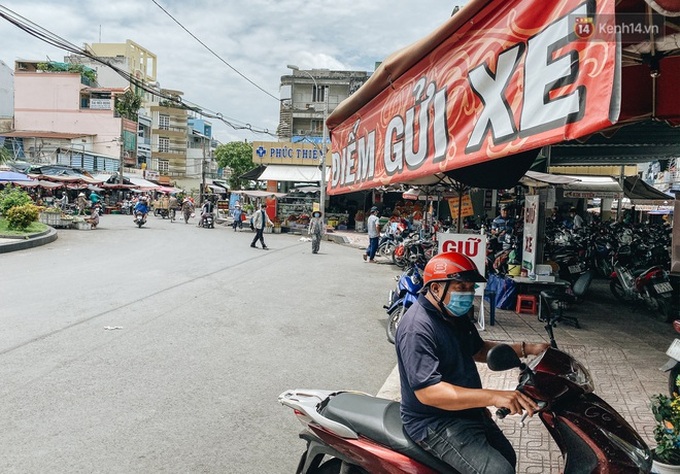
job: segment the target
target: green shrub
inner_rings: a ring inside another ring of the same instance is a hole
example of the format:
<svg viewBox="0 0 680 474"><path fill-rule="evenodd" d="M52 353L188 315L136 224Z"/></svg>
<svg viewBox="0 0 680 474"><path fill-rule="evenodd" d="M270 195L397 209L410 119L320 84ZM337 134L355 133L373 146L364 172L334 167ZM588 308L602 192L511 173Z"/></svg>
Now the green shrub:
<svg viewBox="0 0 680 474"><path fill-rule="evenodd" d="M16 206L31 204L32 200L27 193L20 189L8 187L1 191L0 192L0 213L4 216L6 216L9 209Z"/></svg>
<svg viewBox="0 0 680 474"><path fill-rule="evenodd" d="M33 204L25 204L23 205L13 206L4 214L8 224L8 228L11 229L21 230L25 229L38 219L41 208Z"/></svg>

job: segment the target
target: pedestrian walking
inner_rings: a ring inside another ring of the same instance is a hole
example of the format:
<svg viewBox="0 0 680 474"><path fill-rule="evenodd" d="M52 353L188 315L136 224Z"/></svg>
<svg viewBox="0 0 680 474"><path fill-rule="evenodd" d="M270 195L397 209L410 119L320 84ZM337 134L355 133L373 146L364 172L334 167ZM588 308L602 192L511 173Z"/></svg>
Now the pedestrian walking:
<svg viewBox="0 0 680 474"><path fill-rule="evenodd" d="M84 211L87 205L87 201L84 193L80 192L76 200L77 210L78 208L77 214L79 215L84 214Z"/></svg>
<svg viewBox="0 0 680 474"><path fill-rule="evenodd" d="M256 212L252 220L253 224L256 234L250 246L253 248L257 248L256 244L258 240L260 241L263 249L267 250L268 248L265 243L263 236L265 226L273 226L272 222L269 218L266 213L266 204L262 204L260 210Z"/></svg>
<svg viewBox="0 0 680 474"><path fill-rule="evenodd" d="M317 254L320 248L320 242L325 229L324 223L320 211L314 211L310 220L308 232L310 234L312 241L312 253Z"/></svg>
<svg viewBox="0 0 680 474"><path fill-rule="evenodd" d="M367 261L371 263L376 263L374 258L377 251L380 234L378 211L379 213L378 207L374 206L370 210L370 214L367 221L367 229L369 240L369 244L363 257L364 261Z"/></svg>
<svg viewBox="0 0 680 474"><path fill-rule="evenodd" d="M240 204L236 203L235 206L233 213L233 228L235 232L238 229L242 230L243 214Z"/></svg>

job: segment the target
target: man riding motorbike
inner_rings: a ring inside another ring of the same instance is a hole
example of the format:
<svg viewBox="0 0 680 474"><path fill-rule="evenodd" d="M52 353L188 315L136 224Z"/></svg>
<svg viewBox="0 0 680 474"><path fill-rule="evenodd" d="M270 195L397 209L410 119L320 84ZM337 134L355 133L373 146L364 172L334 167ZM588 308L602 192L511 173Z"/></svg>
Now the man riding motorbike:
<svg viewBox="0 0 680 474"><path fill-rule="evenodd" d="M212 201L211 197L208 197L204 203L201 209L201 216L200 225L207 228L208 218L213 216L214 208L214 204Z"/></svg>
<svg viewBox="0 0 680 474"><path fill-rule="evenodd" d="M145 220L148 212L148 205L147 198L146 196L142 196L138 199L140 200L135 204L134 209L134 214L136 215L137 211L142 213L142 219ZM135 216L135 221L135 223L137 219Z"/></svg>
<svg viewBox="0 0 680 474"><path fill-rule="evenodd" d="M426 450L461 472L515 473L516 455L510 443L492 419L487 406L506 407L512 415L526 410L530 416L538 409L537 404L519 391L483 389L475 362L485 362L487 352L498 343L482 340L474 324L468 316L474 300L475 283L486 281L470 258L457 252L447 252L436 255L428 262L423 273L424 292L403 316L396 333L395 343L397 351L401 388L401 416L407 435ZM523 342L511 345L518 356L538 355L548 348L549 344L527 344Z"/></svg>

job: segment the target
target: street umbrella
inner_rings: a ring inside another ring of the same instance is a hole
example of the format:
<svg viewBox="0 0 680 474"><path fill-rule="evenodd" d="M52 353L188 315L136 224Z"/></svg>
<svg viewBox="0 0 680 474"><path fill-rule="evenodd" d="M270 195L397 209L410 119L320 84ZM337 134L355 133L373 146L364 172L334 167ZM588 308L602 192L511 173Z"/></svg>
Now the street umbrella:
<svg viewBox="0 0 680 474"><path fill-rule="evenodd" d="M24 174L10 171L0 171L0 182L19 181L31 181L31 178Z"/></svg>

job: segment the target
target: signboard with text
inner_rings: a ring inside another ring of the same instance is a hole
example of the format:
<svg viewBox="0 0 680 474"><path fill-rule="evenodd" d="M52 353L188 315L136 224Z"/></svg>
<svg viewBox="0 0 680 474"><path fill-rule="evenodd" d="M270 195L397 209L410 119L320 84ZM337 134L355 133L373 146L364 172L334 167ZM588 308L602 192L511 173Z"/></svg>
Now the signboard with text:
<svg viewBox="0 0 680 474"><path fill-rule="evenodd" d="M453 251L461 253L471 258L477 267L478 271L485 276L486 260L486 236L477 234L467 234L437 233L438 253ZM475 293L478 296L482 296L484 284L479 286Z"/></svg>
<svg viewBox="0 0 680 474"><path fill-rule="evenodd" d="M396 53L392 69L397 70L388 87L374 93L369 80L356 94L371 90L371 94L358 109L336 114L342 120L335 124L332 113L329 122L332 140L331 175L328 185L328 194L339 194L416 180L435 174L501 159L508 156L591 134L613 124L618 118L617 48L614 0L544 2L511 0L485 2L473 20L457 23L457 17L464 14L466 6L438 30L407 52Z"/></svg>
<svg viewBox="0 0 680 474"><path fill-rule="evenodd" d="M272 142L263 142L257 141L253 143L253 160L254 164L273 165L279 164L286 165L302 165L319 166L321 162L322 149L321 145L310 143Z"/></svg>
<svg viewBox="0 0 680 474"><path fill-rule="evenodd" d="M537 254L536 249L538 235L539 195L527 195L525 198L524 221L522 259L522 269L526 269L528 274L535 272Z"/></svg>
<svg viewBox="0 0 680 474"><path fill-rule="evenodd" d="M474 215L474 210L471 198L469 194L466 194L462 196L461 214L462 218ZM448 199L449 208L452 220L458 220L459 201L458 197Z"/></svg>

